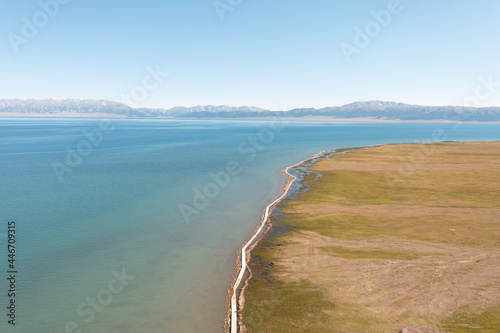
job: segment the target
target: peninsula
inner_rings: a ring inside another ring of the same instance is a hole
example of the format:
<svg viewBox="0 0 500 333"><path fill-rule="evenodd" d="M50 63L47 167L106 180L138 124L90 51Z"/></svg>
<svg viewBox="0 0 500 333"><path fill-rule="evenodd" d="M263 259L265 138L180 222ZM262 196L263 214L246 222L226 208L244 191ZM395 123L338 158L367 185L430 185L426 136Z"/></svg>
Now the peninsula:
<svg viewBox="0 0 500 333"><path fill-rule="evenodd" d="M244 308L241 313L243 325L241 332L419 332L496 332L500 324L500 220L500 141L490 142L457 142L397 144L342 150L313 164L301 182L310 189L298 193L294 199L284 199L271 217L272 227L252 252L249 264L253 276L244 292Z"/></svg>

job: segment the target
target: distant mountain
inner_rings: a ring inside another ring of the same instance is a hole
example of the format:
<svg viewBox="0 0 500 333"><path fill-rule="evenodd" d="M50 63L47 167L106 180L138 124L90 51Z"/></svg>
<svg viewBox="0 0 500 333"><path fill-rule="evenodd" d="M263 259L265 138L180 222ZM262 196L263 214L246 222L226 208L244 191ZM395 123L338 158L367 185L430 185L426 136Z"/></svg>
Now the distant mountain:
<svg viewBox="0 0 500 333"><path fill-rule="evenodd" d="M214 114L221 112L262 112L267 110L255 107L247 107L213 106L177 107L169 109L137 108L133 108L121 103L104 100L89 100L67 99L62 100L52 99L37 100L35 99L26 100L14 99L0 99L0 116L4 113L12 113L26 116L49 115L79 116L86 115L104 115L130 117L165 117L180 116L195 112L204 112Z"/></svg>
<svg viewBox="0 0 500 333"><path fill-rule="evenodd" d="M250 107L246 106L238 107L234 107L223 105L224 106L219 106L205 105L207 106L183 107L175 107L164 111L174 113L181 113L183 114L197 112L215 113L224 112L264 112L270 110L263 109L256 107Z"/></svg>
<svg viewBox="0 0 500 333"><path fill-rule="evenodd" d="M496 122L500 121L500 107L487 107L481 108L450 106L428 106L410 105L402 103L378 101L370 101L366 102L357 102L338 107L328 107L319 109L311 108L301 108L278 112L265 111L261 112L219 112L215 113L199 112L194 112L184 115L185 117L208 118L245 118L277 116L298 118L313 117L351 119L361 119L415 121L465 121L488 122Z"/></svg>
<svg viewBox="0 0 500 333"><path fill-rule="evenodd" d="M392 102L377 101L357 102L337 107L327 107L318 109L312 108L300 108L287 111L272 111L255 107L241 106L243 107L217 106L176 107L169 109L133 108L121 103L103 100L88 100L68 99L60 100L52 99L38 100L0 99L0 115L39 116L43 115L60 116L94 116L147 117L220 118L263 118L275 116L295 118L299 119L303 118L354 119L363 119L415 121L461 121L500 122L500 107L485 107L481 108L450 106L423 106Z"/></svg>
<svg viewBox="0 0 500 333"><path fill-rule="evenodd" d="M124 104L103 100L89 100L67 99L62 100L52 99L37 100L35 99L26 100L12 99L0 99L0 113L4 112L9 113L16 113L22 115L31 115L35 116L43 114L53 114L51 115L64 114L66 115L71 114L105 114L131 116L142 114Z"/></svg>

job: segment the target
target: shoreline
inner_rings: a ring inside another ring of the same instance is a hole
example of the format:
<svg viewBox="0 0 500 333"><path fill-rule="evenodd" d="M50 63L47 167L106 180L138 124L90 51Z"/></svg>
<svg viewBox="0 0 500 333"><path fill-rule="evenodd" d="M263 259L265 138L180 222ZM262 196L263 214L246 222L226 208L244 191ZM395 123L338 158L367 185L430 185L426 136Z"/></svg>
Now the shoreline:
<svg viewBox="0 0 500 333"><path fill-rule="evenodd" d="M334 152L339 148L322 150L304 159L299 162L287 167L280 172L285 176L284 183L280 190L281 194L264 208L261 218L261 222L254 232L250 235L250 239L246 241L237 253L237 259L236 268L237 274L233 284L229 290L228 300L229 316L225 321L228 325L230 329L225 329L226 332L235 333L241 332L240 329L244 326L241 321L239 314L243 307L245 301L244 296L244 292L249 280L253 275L248 265L251 250L256 246L269 229L270 225L270 215L275 207L287 196L292 185L297 179L297 177L289 173L289 170L298 166L309 160L312 160L328 152Z"/></svg>

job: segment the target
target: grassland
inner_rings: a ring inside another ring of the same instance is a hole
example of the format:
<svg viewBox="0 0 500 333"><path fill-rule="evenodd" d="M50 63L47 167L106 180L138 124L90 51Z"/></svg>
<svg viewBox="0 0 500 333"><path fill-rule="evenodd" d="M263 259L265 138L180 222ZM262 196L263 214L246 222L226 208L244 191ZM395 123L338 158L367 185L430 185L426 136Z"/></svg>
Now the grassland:
<svg viewBox="0 0 500 333"><path fill-rule="evenodd" d="M300 194L296 200L285 200L280 204L279 213L273 215L273 227L254 250L250 264L253 274L245 293L245 301L242 318L248 332L397 332L406 328L407 332L500 332L500 187L500 142L446 142L425 144L398 144L364 148L333 156L315 163L310 169L323 175L317 181L313 175L306 177L310 190Z"/></svg>

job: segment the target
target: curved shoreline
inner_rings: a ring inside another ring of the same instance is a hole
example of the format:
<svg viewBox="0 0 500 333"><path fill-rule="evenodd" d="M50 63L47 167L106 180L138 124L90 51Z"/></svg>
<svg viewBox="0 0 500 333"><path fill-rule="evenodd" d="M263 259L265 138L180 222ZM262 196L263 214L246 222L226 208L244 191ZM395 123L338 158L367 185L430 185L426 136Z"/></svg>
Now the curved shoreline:
<svg viewBox="0 0 500 333"><path fill-rule="evenodd" d="M297 178L284 201L279 204L268 225L268 232L250 252L249 265L254 277L247 280L246 302L239 304L239 332L285 332L292 326L297 331L321 332L330 327L349 332L400 331L426 329L438 331L460 329L466 323L483 330L498 327L491 314L498 313L498 291L491 282L496 275L492 264L498 251L491 233L495 228L497 203L489 185L500 175L493 170L499 154L498 142L415 142L379 145L375 149L362 148L326 153L289 171ZM418 152L423 158L411 164L411 171L398 175L408 156L416 156ZM487 168L483 173L472 181L466 176ZM430 281L434 284L432 289L416 288ZM429 302L440 303L439 309L429 307ZM439 224L429 217L439 214ZM444 277L435 279L435 271L441 272ZM450 284L459 286L450 291ZM442 271L444 266L453 268ZM469 219L473 214L477 219Z"/></svg>
<svg viewBox="0 0 500 333"><path fill-rule="evenodd" d="M285 183L282 194L265 207L260 225L255 231L250 239L245 243L241 249L237 264L241 263L237 277L231 289L230 308L230 318L229 322L230 326L230 333L238 333L240 326L238 315L239 309L238 304L243 300L242 295L245 286L247 282L251 277L251 272L248 266L249 252L258 242L263 234L264 229L268 224L269 217L272 210L277 204L287 196L292 185L297 179L297 177L289 173L289 170L298 166L309 160L314 159L327 152L334 151L336 149L329 149L320 151L301 161L285 168L282 172L287 177ZM247 278L243 279L246 274L248 274ZM242 287L241 291L238 290Z"/></svg>

